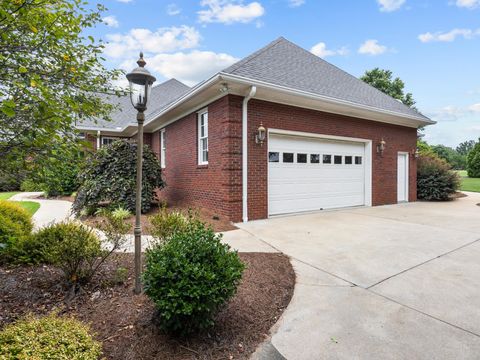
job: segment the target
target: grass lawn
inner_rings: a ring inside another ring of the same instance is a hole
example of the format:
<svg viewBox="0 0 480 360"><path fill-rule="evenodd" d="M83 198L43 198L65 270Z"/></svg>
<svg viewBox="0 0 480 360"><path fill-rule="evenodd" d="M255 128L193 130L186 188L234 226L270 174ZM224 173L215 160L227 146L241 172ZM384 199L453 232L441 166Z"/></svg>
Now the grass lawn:
<svg viewBox="0 0 480 360"><path fill-rule="evenodd" d="M31 201L20 201L19 204L21 206L28 211L31 215L35 214L38 209L39 209L40 205L39 203Z"/></svg>
<svg viewBox="0 0 480 360"><path fill-rule="evenodd" d="M25 209L32 215L39 209L40 205L39 203L31 201L19 201L21 202L16 202ZM0 193L0 200L6 200L10 199L13 195L20 193L18 192L4 192Z"/></svg>
<svg viewBox="0 0 480 360"><path fill-rule="evenodd" d="M461 178L461 185L460 190L463 191L480 192L480 178L469 178L467 174L467 171L463 170L462 170L457 171L457 172Z"/></svg>
<svg viewBox="0 0 480 360"><path fill-rule="evenodd" d="M19 193L20 192L0 192L0 200L6 200L15 195Z"/></svg>

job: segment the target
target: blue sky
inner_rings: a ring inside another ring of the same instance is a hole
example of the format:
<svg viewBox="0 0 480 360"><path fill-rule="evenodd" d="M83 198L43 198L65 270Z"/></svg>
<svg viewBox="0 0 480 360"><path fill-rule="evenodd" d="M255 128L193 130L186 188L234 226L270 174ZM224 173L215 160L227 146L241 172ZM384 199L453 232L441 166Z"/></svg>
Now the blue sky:
<svg viewBox="0 0 480 360"><path fill-rule="evenodd" d="M391 70L406 83L406 90L413 93L419 110L439 123L425 130L427 142L456 146L460 141L480 138L480 0L224 0L104 0L103 4L108 8L104 20L93 32L96 37L108 42L105 53L109 66L129 70L134 67L139 50L144 50L148 68L157 76L158 81L174 77L191 85L204 79L281 36L297 44L356 76L361 76L365 70L379 67Z"/></svg>

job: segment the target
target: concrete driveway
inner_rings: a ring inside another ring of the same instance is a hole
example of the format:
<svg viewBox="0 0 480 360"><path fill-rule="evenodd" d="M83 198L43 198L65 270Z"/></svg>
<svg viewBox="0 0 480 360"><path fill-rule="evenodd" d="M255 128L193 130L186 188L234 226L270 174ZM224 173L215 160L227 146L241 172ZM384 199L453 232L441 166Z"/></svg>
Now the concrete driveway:
<svg viewBox="0 0 480 360"><path fill-rule="evenodd" d="M480 359L480 205L480 194L470 193L468 197L445 203L422 202L380 207L351 209L262 220L239 225L242 229L225 234L226 240L242 250L266 248L270 251L281 251L292 257L292 262L297 273L297 283L292 301L276 328L272 340L273 345L286 359Z"/></svg>

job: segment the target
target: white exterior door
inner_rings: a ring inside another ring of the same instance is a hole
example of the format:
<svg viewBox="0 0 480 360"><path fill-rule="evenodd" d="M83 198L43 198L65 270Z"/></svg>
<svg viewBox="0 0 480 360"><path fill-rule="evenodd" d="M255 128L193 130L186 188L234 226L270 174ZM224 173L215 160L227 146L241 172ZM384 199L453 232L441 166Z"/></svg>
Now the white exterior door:
<svg viewBox="0 0 480 360"><path fill-rule="evenodd" d="M397 202L408 202L408 180L409 176L408 171L408 153L398 153L397 170Z"/></svg>
<svg viewBox="0 0 480 360"><path fill-rule="evenodd" d="M274 215L308 211L365 205L365 143L333 140L314 137L285 135L281 134L270 134L268 144L268 199L269 215Z"/></svg>

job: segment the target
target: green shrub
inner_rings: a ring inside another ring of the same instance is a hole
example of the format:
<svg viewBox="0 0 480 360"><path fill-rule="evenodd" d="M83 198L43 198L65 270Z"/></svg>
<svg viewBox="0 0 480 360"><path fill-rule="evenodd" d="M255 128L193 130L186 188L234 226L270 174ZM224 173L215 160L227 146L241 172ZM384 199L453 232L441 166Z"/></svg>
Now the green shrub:
<svg viewBox="0 0 480 360"><path fill-rule="evenodd" d="M26 178L21 184L20 188L22 191L29 192L43 191L43 184L37 182L30 178Z"/></svg>
<svg viewBox="0 0 480 360"><path fill-rule="evenodd" d="M79 215L84 209L88 213L94 213L101 203L109 203L111 208L120 206L132 212L135 212L136 158L137 144L126 141L116 141L109 146L103 147L89 157L79 177L79 188L72 210ZM160 164L154 153L149 147L145 145L143 160L142 201L142 212L148 211L156 195L156 189L163 187Z"/></svg>
<svg viewBox="0 0 480 360"><path fill-rule="evenodd" d="M77 190L78 186L77 178L83 159L80 153L80 148L72 143L66 143L54 141L46 156L39 158L32 157L27 166L28 171L26 179L22 182L22 190L27 191L43 191L47 197L63 195L68 195Z"/></svg>
<svg viewBox="0 0 480 360"><path fill-rule="evenodd" d="M457 174L450 170L450 166L444 160L432 155L420 155L417 161L417 195L419 199L430 200L449 200L453 194L457 191L460 185L460 180Z"/></svg>
<svg viewBox="0 0 480 360"><path fill-rule="evenodd" d="M84 284L92 277L95 269L98 258L104 255L99 237L90 229L80 223L68 221L67 222L57 223L43 228L33 235L31 240L24 245L25 253L30 253L39 255L36 261L52 264L62 270L67 281L72 284Z"/></svg>
<svg viewBox="0 0 480 360"><path fill-rule="evenodd" d="M15 202L0 200L0 262L13 261L18 248L25 238L29 237L33 227L31 216L27 211Z"/></svg>
<svg viewBox="0 0 480 360"><path fill-rule="evenodd" d="M157 245L146 251L146 268L143 276L145 292L154 302L158 311L160 327L167 331L184 335L205 329L213 325L213 319L219 308L227 302L235 293L243 272L244 266L236 252L230 250L230 246L221 243L221 235L216 235L211 228L206 228L204 224L197 220L192 220L185 230L176 232L165 242Z"/></svg>
<svg viewBox="0 0 480 360"><path fill-rule="evenodd" d="M468 154L467 159L467 168L468 176L474 178L480 178L480 140L479 140Z"/></svg>
<svg viewBox="0 0 480 360"><path fill-rule="evenodd" d="M119 219L124 220L130 217L132 214L130 211L121 207L118 207L112 211L111 215L115 218Z"/></svg>
<svg viewBox="0 0 480 360"><path fill-rule="evenodd" d="M162 242L170 238L173 234L177 232L186 230L189 222L190 221L194 220L194 216L191 212L188 216L179 211L168 211L166 207L162 206L159 212L154 215L150 216L149 220L150 222L149 231L156 241Z"/></svg>
<svg viewBox="0 0 480 360"><path fill-rule="evenodd" d="M25 177L25 171L16 169L0 169L0 192L7 192L19 190L22 182Z"/></svg>
<svg viewBox="0 0 480 360"><path fill-rule="evenodd" d="M55 314L51 314L41 318L35 318L30 316L13 324L6 326L0 333L0 359L25 359L38 360L47 359L70 360L95 360L100 358L101 354L101 343L93 339L88 326L72 318L59 317Z"/></svg>
<svg viewBox="0 0 480 360"><path fill-rule="evenodd" d="M46 263L54 266L62 270L65 280L74 287L88 283L108 257L122 246L128 239L126 235L130 229L130 225L124 222L122 218L116 217L106 212L105 217L98 225L103 234L101 239L93 230L78 222L69 221L53 224L43 228L23 241L17 252L17 262L32 264ZM106 250L109 244L110 249Z"/></svg>

